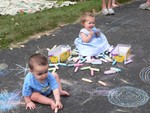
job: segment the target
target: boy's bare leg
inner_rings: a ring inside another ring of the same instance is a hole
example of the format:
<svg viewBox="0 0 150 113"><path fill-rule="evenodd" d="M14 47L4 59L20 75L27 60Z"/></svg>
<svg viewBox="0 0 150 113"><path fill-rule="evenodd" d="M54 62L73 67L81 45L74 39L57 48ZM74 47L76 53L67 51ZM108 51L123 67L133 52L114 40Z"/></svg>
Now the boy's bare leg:
<svg viewBox="0 0 150 113"><path fill-rule="evenodd" d="M42 104L50 105L52 110L54 110L55 106L55 104L54 100L51 99L37 92L33 92L31 96L31 100Z"/></svg>
<svg viewBox="0 0 150 113"><path fill-rule="evenodd" d="M62 89L62 87L60 79L58 74L56 73L52 73L54 77L55 77L57 82L59 86L60 95L65 96L69 96L69 93L66 91Z"/></svg>

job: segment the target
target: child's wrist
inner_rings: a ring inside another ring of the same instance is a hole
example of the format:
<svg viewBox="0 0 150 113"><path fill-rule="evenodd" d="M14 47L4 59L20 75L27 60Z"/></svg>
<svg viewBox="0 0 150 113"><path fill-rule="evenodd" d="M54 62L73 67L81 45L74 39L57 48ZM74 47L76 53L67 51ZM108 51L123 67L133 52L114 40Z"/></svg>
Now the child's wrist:
<svg viewBox="0 0 150 113"><path fill-rule="evenodd" d="M27 104L26 105L31 102L33 101L29 101L25 103Z"/></svg>
<svg viewBox="0 0 150 113"><path fill-rule="evenodd" d="M58 99L60 100L56 100L56 102L60 102L62 100Z"/></svg>

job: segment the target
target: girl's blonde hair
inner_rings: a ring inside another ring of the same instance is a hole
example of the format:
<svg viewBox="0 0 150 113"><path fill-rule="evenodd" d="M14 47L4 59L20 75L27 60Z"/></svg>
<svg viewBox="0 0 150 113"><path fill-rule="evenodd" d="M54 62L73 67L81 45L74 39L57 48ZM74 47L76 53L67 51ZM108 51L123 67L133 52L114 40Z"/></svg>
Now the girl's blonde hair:
<svg viewBox="0 0 150 113"><path fill-rule="evenodd" d="M83 24L86 20L87 17L95 17L95 15L89 12L87 12L83 14L80 19L80 23Z"/></svg>

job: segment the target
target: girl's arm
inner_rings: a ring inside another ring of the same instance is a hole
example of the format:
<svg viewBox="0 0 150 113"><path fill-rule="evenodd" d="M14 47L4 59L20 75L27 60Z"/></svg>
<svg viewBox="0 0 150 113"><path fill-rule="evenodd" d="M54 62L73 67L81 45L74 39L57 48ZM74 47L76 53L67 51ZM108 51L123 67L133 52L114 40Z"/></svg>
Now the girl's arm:
<svg viewBox="0 0 150 113"><path fill-rule="evenodd" d="M88 43L94 34L94 31L92 30L91 29L89 35L84 34L86 33L81 32L80 35L82 37L82 41L85 43Z"/></svg>

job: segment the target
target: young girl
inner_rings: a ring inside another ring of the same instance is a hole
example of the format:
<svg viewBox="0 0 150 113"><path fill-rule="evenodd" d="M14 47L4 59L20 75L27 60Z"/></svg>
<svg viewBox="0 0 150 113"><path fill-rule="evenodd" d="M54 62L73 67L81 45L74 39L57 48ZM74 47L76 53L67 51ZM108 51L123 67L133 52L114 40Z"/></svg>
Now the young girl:
<svg viewBox="0 0 150 113"><path fill-rule="evenodd" d="M95 16L93 14L89 13L85 13L81 18L81 24L82 24L84 28L81 29L79 35L79 37L75 39L74 43L75 43L77 50L78 48L79 54L79 55L86 56L96 56L100 54L101 53L105 52L110 46L105 36L100 30L95 27Z"/></svg>

